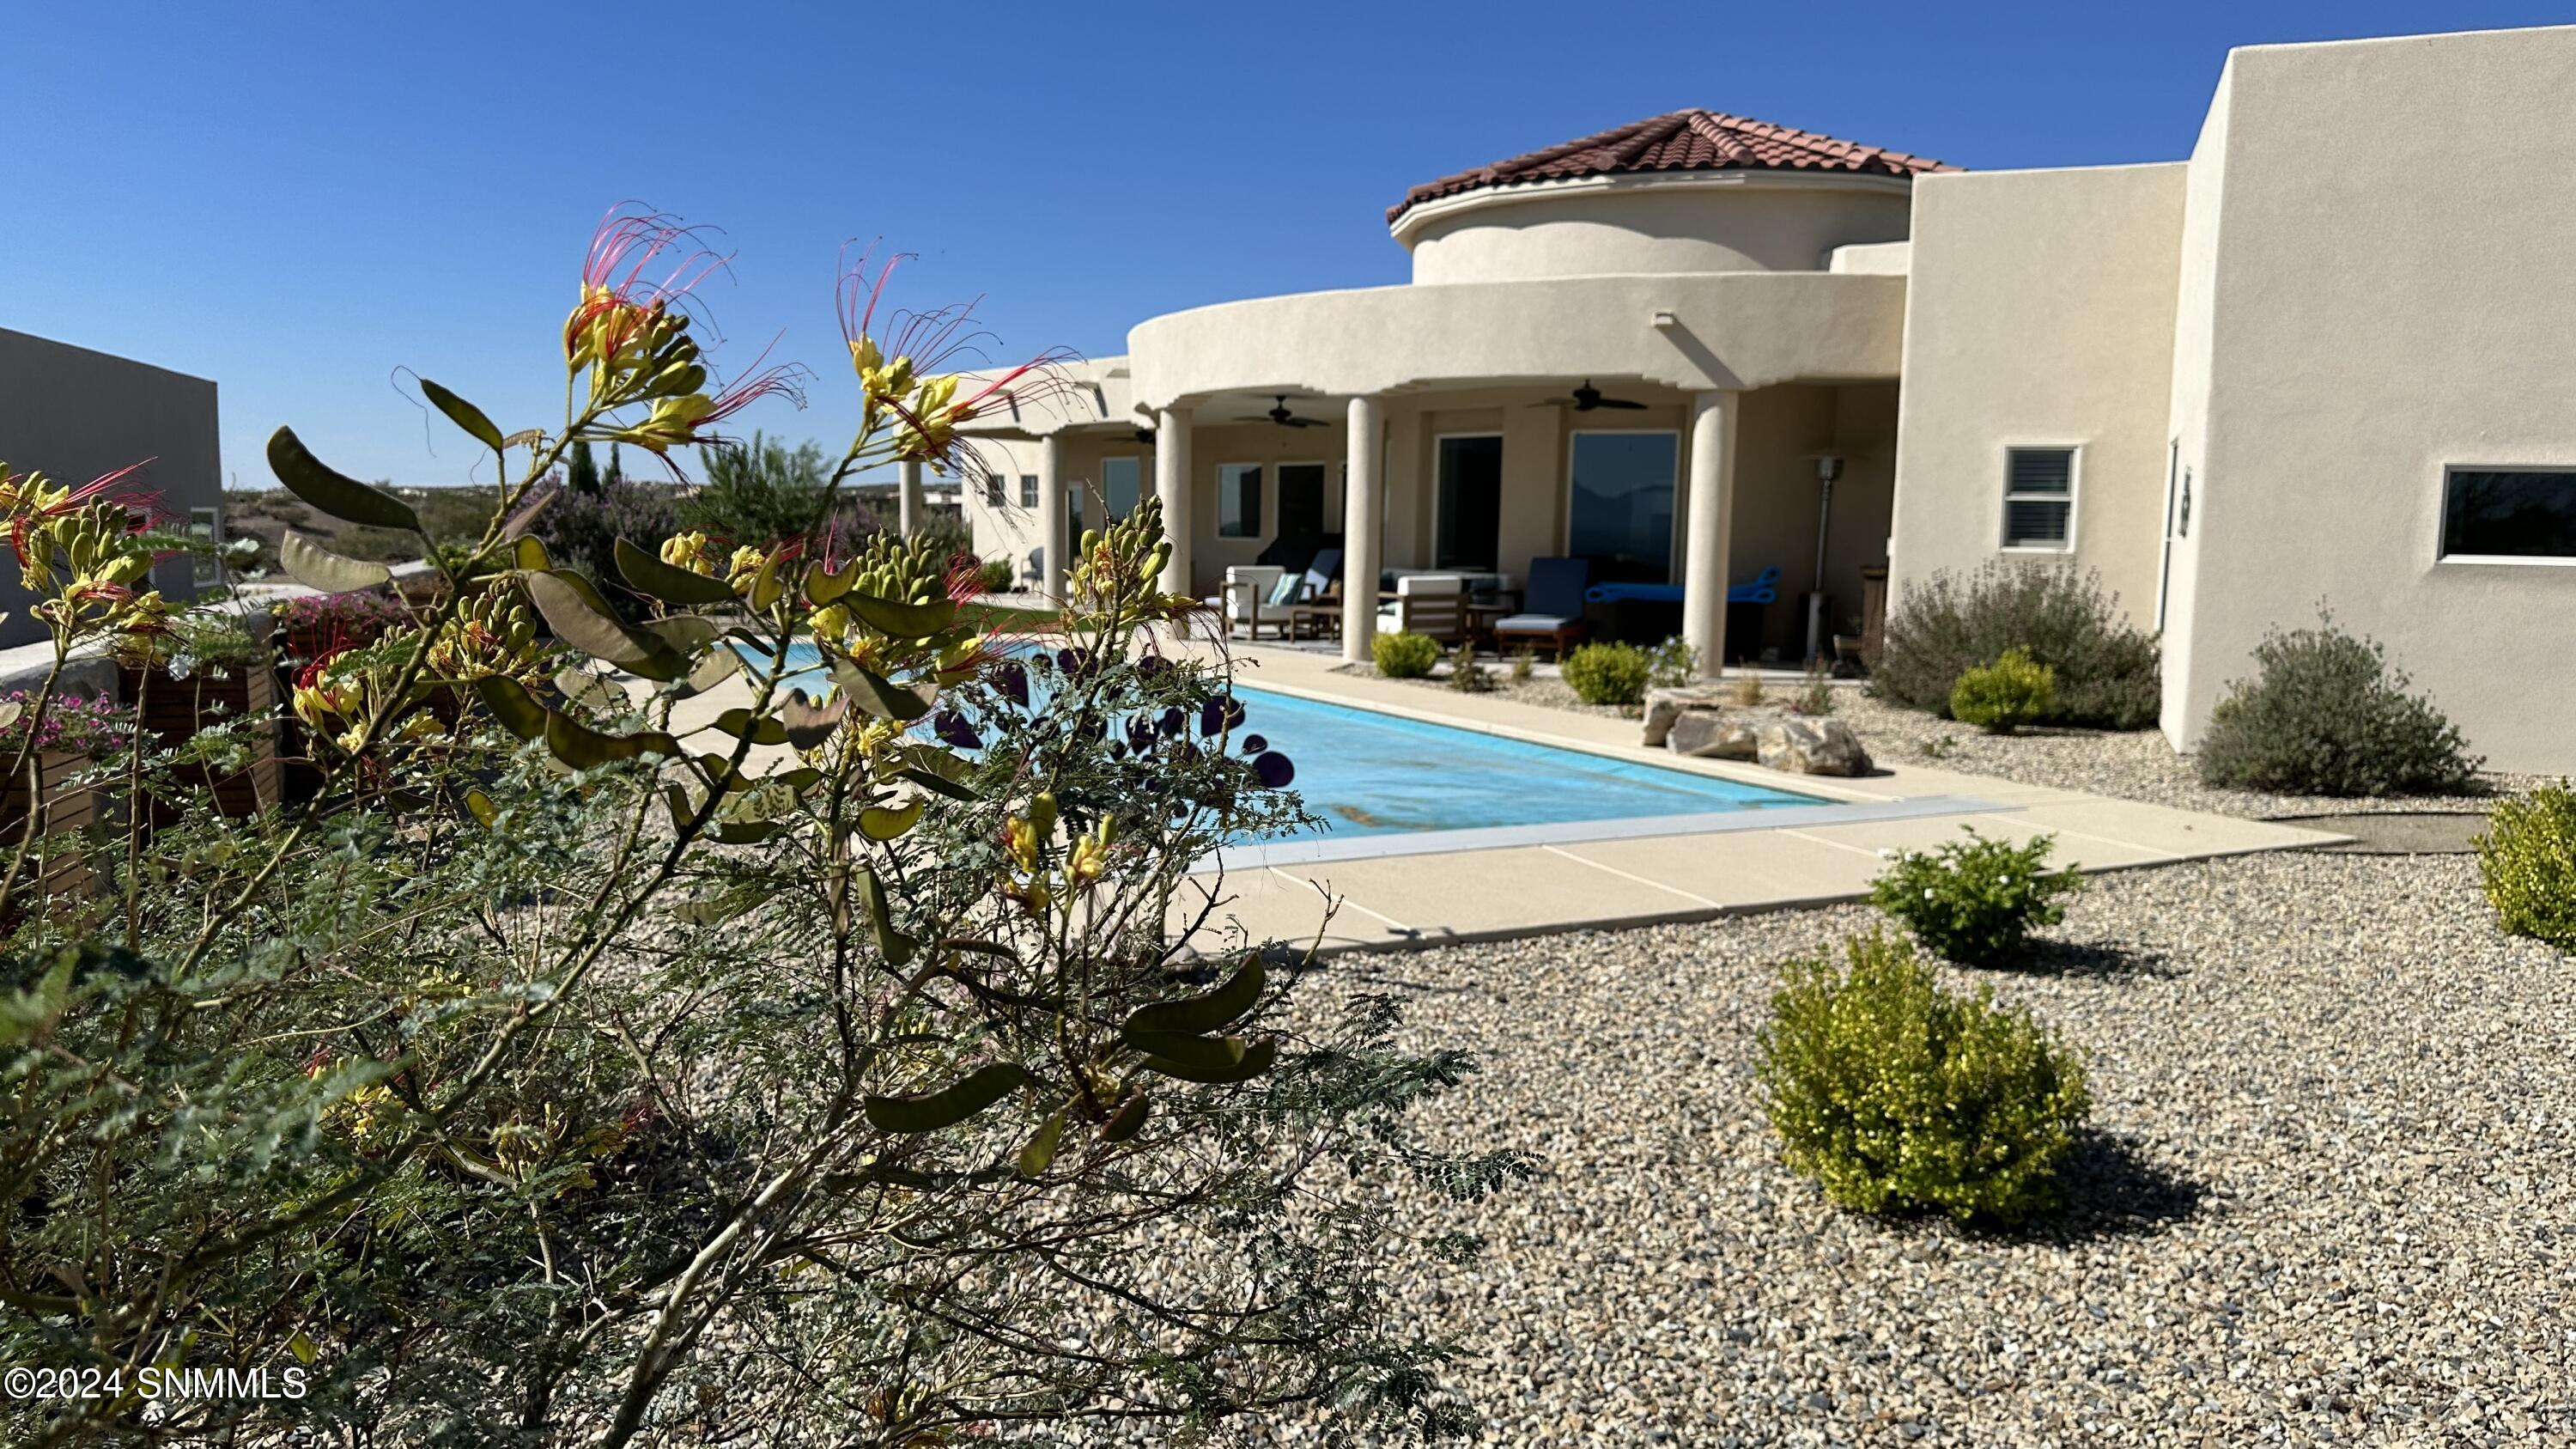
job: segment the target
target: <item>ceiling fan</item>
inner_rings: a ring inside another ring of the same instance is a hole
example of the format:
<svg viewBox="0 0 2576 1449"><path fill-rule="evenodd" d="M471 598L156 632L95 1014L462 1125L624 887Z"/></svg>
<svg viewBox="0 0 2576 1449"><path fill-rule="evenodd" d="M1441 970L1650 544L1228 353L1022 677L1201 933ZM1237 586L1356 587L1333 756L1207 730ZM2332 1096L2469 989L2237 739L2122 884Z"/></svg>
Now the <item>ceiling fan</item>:
<svg viewBox="0 0 2576 1449"><path fill-rule="evenodd" d="M1238 417L1237 421L1248 422L1267 421L1283 427L1300 428L1328 425L1321 420L1294 416L1285 404L1285 395L1276 395L1274 407L1264 414Z"/></svg>
<svg viewBox="0 0 2576 1449"><path fill-rule="evenodd" d="M1638 401L1607 397L1587 379L1580 387L1574 389L1570 397L1546 399L1538 406L1570 406L1577 412L1589 412L1597 409L1642 410L1650 405Z"/></svg>

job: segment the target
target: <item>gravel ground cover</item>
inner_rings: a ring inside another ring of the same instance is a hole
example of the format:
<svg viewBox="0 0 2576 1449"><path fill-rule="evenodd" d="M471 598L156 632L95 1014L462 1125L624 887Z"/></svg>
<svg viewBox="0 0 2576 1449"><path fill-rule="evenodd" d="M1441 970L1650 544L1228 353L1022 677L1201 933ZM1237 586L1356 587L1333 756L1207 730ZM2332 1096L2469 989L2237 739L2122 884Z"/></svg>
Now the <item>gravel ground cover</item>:
<svg viewBox="0 0 2576 1449"><path fill-rule="evenodd" d="M1427 1120L1455 1145L1516 1144L1545 1162L1544 1178L1484 1208L1419 1207L1490 1239L1480 1264L1413 1271L1404 1305L1481 1354L1459 1370L1504 1445L1823 1445L2526 1444L2576 1439L2576 961L2494 930L2467 859L2298 854L2241 858L2097 878L2029 972L1946 974L2024 1005L2089 1056L2097 1126L2059 1216L2009 1236L1842 1213L1781 1166L1753 1091L1753 1039L1782 961L1870 927L1872 912L1852 907L1343 960L1326 973L1342 989L1406 993L1420 1041L1472 1046L1484 1069ZM1274 1442L1318 1442L1306 1425L1278 1430Z"/></svg>

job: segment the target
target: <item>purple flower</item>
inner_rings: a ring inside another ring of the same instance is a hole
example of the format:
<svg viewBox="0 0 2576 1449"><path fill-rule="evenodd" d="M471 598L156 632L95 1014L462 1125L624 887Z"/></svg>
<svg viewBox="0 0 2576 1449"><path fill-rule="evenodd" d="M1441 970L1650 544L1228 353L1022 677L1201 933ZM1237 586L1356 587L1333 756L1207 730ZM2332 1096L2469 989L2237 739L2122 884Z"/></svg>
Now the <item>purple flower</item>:
<svg viewBox="0 0 2576 1449"><path fill-rule="evenodd" d="M1287 756L1275 751L1266 751L1252 761L1255 776L1265 788L1276 790L1285 788L1293 781L1295 774L1293 763Z"/></svg>

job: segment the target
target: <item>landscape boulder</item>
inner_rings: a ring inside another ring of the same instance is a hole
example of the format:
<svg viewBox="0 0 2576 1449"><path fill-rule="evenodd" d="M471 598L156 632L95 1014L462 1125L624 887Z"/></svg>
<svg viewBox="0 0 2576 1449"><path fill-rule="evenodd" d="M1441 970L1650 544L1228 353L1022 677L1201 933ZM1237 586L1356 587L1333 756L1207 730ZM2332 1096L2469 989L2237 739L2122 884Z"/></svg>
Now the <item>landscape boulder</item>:
<svg viewBox="0 0 2576 1449"><path fill-rule="evenodd" d="M1670 724L1664 743L1672 753L1691 757L1752 761L1758 758L1760 733L1763 721L1759 717L1712 708L1693 708L1682 711Z"/></svg>
<svg viewBox="0 0 2576 1449"><path fill-rule="evenodd" d="M1719 709L1724 703L1721 689L1716 686L1685 686L1650 688L1645 699L1643 744L1650 748L1665 745L1672 725L1687 711Z"/></svg>
<svg viewBox="0 0 2576 1449"><path fill-rule="evenodd" d="M1872 770L1872 761L1849 726L1837 719L1779 718L1765 723L1758 732L1757 758L1762 765L1782 772L1835 776L1861 776Z"/></svg>

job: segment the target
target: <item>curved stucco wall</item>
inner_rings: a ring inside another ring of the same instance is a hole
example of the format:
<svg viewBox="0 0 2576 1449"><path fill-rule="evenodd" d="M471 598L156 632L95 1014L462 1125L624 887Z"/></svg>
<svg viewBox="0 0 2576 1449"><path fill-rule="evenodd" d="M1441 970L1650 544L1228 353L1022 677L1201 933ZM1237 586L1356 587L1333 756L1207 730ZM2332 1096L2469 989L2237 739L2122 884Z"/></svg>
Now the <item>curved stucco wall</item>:
<svg viewBox="0 0 2576 1449"><path fill-rule="evenodd" d="M1585 183L1495 189L1429 203L1400 219L1395 232L1410 248L1417 285L1649 273L1697 273L1824 270L1834 247L1906 240L1911 199L1904 183L1871 178L1827 179L1723 174L1620 184Z"/></svg>
<svg viewBox="0 0 2576 1449"><path fill-rule="evenodd" d="M1635 379L1688 390L1757 387L1784 381L1894 378L1900 363L1906 281L1901 277L1839 274L1739 272L1382 288L1299 294L1198 308L1151 319L1128 334L1134 398L1156 409L1224 393L1287 391L1333 395L1381 394L1423 383L1558 381L1570 376ZM1656 326L1658 312L1672 314L1673 326Z"/></svg>

